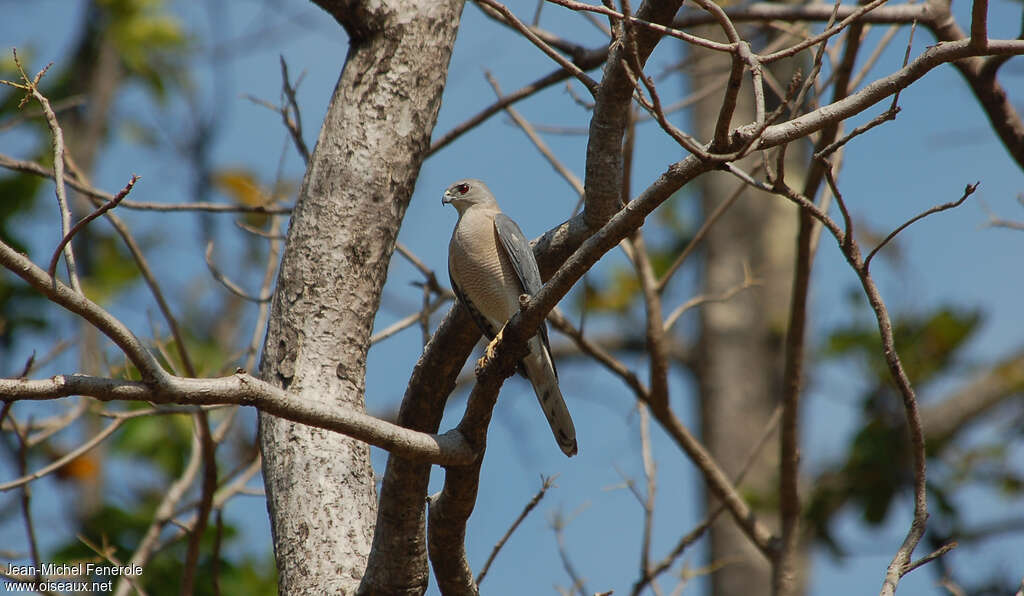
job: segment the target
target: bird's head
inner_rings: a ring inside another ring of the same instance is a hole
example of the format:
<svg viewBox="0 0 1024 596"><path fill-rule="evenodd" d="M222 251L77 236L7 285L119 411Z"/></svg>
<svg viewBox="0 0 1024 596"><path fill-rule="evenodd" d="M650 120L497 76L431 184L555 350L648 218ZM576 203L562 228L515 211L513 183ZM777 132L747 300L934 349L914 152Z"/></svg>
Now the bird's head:
<svg viewBox="0 0 1024 596"><path fill-rule="evenodd" d="M490 190L482 181L475 179L463 179L455 182L448 187L442 196L442 204L450 204L455 207L460 214L470 207L480 205L485 205L497 207L497 202Z"/></svg>

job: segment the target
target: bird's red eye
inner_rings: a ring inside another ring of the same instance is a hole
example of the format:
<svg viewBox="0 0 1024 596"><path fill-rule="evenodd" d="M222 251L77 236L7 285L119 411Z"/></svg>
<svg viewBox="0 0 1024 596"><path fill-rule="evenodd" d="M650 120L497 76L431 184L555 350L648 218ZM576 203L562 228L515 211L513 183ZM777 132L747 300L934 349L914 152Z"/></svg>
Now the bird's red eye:
<svg viewBox="0 0 1024 596"><path fill-rule="evenodd" d="M456 189L459 193L464 195L465 194L469 191L469 185L467 184L460 184Z"/></svg>

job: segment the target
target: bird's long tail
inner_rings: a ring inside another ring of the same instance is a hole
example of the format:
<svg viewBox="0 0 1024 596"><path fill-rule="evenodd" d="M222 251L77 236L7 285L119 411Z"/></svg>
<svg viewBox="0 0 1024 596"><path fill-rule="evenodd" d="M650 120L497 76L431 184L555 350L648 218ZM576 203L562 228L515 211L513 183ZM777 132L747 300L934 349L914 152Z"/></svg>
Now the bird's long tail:
<svg viewBox="0 0 1024 596"><path fill-rule="evenodd" d="M532 386L557 442L562 451L569 457L576 455L577 451L576 433L572 419L560 390L552 361L549 353L537 335L529 341L530 352L522 361L528 379Z"/></svg>

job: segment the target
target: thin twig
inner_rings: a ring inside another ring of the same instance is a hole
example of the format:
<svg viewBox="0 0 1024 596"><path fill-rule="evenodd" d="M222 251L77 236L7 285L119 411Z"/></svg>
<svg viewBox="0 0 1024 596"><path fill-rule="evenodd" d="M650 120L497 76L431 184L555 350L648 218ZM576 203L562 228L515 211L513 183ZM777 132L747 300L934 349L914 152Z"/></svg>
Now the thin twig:
<svg viewBox="0 0 1024 596"><path fill-rule="evenodd" d="M853 139L888 121L893 121L902 109L897 106L890 108L863 125L854 128L851 132L840 139L828 145L813 155L813 157L819 159L827 157Z"/></svg>
<svg viewBox="0 0 1024 596"><path fill-rule="evenodd" d="M146 531L129 560L128 565L145 567L155 552L160 537L165 527L172 519L174 510L178 502L182 499L193 482L202 464L202 447L198 434L193 434L189 458L180 476L168 487L164 496L157 508ZM129 585L123 577L115 586L114 596L125 596L128 592Z"/></svg>
<svg viewBox="0 0 1024 596"><path fill-rule="evenodd" d="M234 220L234 224L240 229L246 232L256 236L270 240L283 240L287 237L279 232L274 232L266 231L254 226L248 224L241 220Z"/></svg>
<svg viewBox="0 0 1024 596"><path fill-rule="evenodd" d="M556 512L551 522L556 538L557 547L562 564L572 583L570 593L578 592L582 596L589 596L589 592L586 588L585 581L579 574L572 563L565 542L564 531L569 522L560 512Z"/></svg>
<svg viewBox="0 0 1024 596"><path fill-rule="evenodd" d="M554 481L555 477L542 477L542 486L539 490L524 507L519 515L504 534L495 545L491 552L475 579L477 586L481 583L494 560L504 545L522 522L539 503L549 489L554 486Z"/></svg>
<svg viewBox="0 0 1024 596"><path fill-rule="evenodd" d="M636 596L657 577L668 570L687 548L700 539L726 508L723 503L719 503L696 527L680 538L673 550L654 566L634 584L631 594ZM752 469L759 455L776 429L781 417L782 409L780 404L775 409L767 422L761 435L747 454L743 465L733 478L733 483L737 486L741 485L748 472Z"/></svg>
<svg viewBox="0 0 1024 596"><path fill-rule="evenodd" d="M919 559L908 564L903 571L903 576L926 564L942 556L956 548L959 544L955 541L953 541L943 545L931 553Z"/></svg>
<svg viewBox="0 0 1024 596"><path fill-rule="evenodd" d="M653 520L655 505L657 468L652 453L650 434L650 413L647 405L642 402L638 401L637 408L640 414L640 431L642 467L646 483L646 497L643 502L644 518L640 565L641 573L646 574L650 568L650 553L653 530Z"/></svg>
<svg viewBox="0 0 1024 596"><path fill-rule="evenodd" d="M56 194L60 215L62 237L66 237L71 233L72 215L66 192L64 181L65 155L65 143L62 129L48 100L37 87L39 82L53 63L49 64L30 80L20 61L16 49L12 49L14 63L24 83L16 83L5 81L0 82L27 91L40 105L51 132L56 186ZM64 242L63 251L70 284L74 291L82 293L74 256L73 247ZM28 97L27 94L20 104L19 108L24 104Z"/></svg>
<svg viewBox="0 0 1024 596"><path fill-rule="evenodd" d="M125 564L114 555L116 548L112 545L107 544L105 539L104 541L105 547L98 546L81 533L75 535L76 537L84 545L108 562L117 567L124 568ZM136 577L132 574L125 574L124 577L131 585L138 596L147 596L146 592L139 584Z"/></svg>
<svg viewBox="0 0 1024 596"><path fill-rule="evenodd" d="M873 249L872 249L864 260L864 265L865 269L869 268L870 263L875 254L889 242L898 234L914 223L930 215L957 207L966 201L969 196L974 193L980 184L980 181L973 184L968 184L965 188L964 192L958 200L935 206L923 212L912 218L894 230Z"/></svg>
<svg viewBox="0 0 1024 596"><path fill-rule="evenodd" d="M160 203L123 200L119 205L121 209L143 210L165 212L201 212L224 213L245 213L275 215L287 215L291 213L292 207L233 205L224 203L204 202L178 203ZM19 160L0 153L0 167L16 171L24 172L51 179L56 179L53 170L33 161ZM62 179L65 183L84 195L100 201L111 201L114 195L98 189L81 180L65 173Z"/></svg>
<svg viewBox="0 0 1024 596"><path fill-rule="evenodd" d="M761 281L755 278L751 275L749 270L745 268L743 282L717 295L700 295L692 297L676 308L665 319L664 330L667 334L684 313L693 308L704 304L716 302L724 302L729 300L737 294L742 291L749 288L761 285Z"/></svg>
<svg viewBox="0 0 1024 596"><path fill-rule="evenodd" d="M804 109L805 98L817 80L822 68L823 60L827 47L827 40L822 40L815 54L810 73L801 85L790 110L790 117L795 116ZM768 180L785 180L785 171L786 155L789 144L785 143L780 146L775 158L775 173L768 172ZM835 0L832 11L826 24L826 29L830 28L835 21L841 5L841 0ZM798 80L799 69L793 76L790 86L791 90Z"/></svg>
<svg viewBox="0 0 1024 596"><path fill-rule="evenodd" d="M370 345L378 343L416 324L420 321L423 316L433 314L442 305L452 299L452 296L446 293L440 296L420 310L410 314L393 323L384 329L372 335L370 339Z"/></svg>
<svg viewBox="0 0 1024 596"><path fill-rule="evenodd" d="M70 451L60 458L41 468L31 473L23 473L19 478L0 484L0 493L22 486L26 485L59 469L93 449L120 427L126 419L118 417L101 431L76 448Z"/></svg>
<svg viewBox="0 0 1024 596"><path fill-rule="evenodd" d="M620 21L628 21L628 23L638 25L668 36L676 38L711 50L727 52L733 51L733 45L716 42L676 29L634 17L625 15L607 6L598 6L572 0L547 0L575 11L586 11L601 14Z"/></svg>
<svg viewBox="0 0 1024 596"><path fill-rule="evenodd" d="M516 29L525 37L567 71L583 83L593 95L597 94L598 84L581 69L573 63L565 58L548 44L542 40L526 25L516 17L509 8L495 0L477 0L478 3L489 7L497 11Z"/></svg>
<svg viewBox="0 0 1024 596"><path fill-rule="evenodd" d="M36 573L37 584L41 579L40 555L31 510L31 488L26 481L21 486L21 497L19 501L32 563ZM26 433L20 426L15 424L14 431L18 441L18 447L16 455L19 472L23 477L27 475L28 461L28 449Z"/></svg>
<svg viewBox="0 0 1024 596"><path fill-rule="evenodd" d="M401 242L396 242L395 248L400 254L410 262L413 266L417 268L426 279L426 284L432 292L439 294L446 294L447 290L441 287L433 270L429 267Z"/></svg>
<svg viewBox="0 0 1024 596"><path fill-rule="evenodd" d="M896 347L892 323L886 306L861 254L859 246L852 236L848 237L830 217L819 209L812 201L782 184L777 183L773 191L791 200L824 225L835 238L852 269L856 273L875 315L882 344L882 352L889 369L890 375L902 398L910 436L914 475L914 517L906 536L887 569L881 592L882 596L889 596L893 594L913 551L923 536L928 515L926 474L927 460L921 417L914 390L904 368Z"/></svg>
<svg viewBox="0 0 1024 596"><path fill-rule="evenodd" d="M760 62L766 64L794 55L841 32L848 26L856 21L863 15L877 8L889 0L874 0L854 10L851 14L836 25L809 39L783 50L759 57Z"/></svg>
<svg viewBox="0 0 1024 596"><path fill-rule="evenodd" d="M858 88L888 47L895 36L904 28L900 25L895 24L888 27L880 40L874 47L870 56L865 60L856 76L852 79L849 85L850 90ZM909 49L910 43L908 43L908 51L904 60L903 66L905 66L909 56ZM911 32L911 41L913 36Z"/></svg>
<svg viewBox="0 0 1024 596"><path fill-rule="evenodd" d="M254 296L250 294L231 280L219 270L213 261L212 255L214 247L212 239L207 245L204 256L209 270L212 276L234 295L249 301L260 303L266 303L270 301L273 293L267 292L258 296Z"/></svg>
<svg viewBox="0 0 1024 596"><path fill-rule="evenodd" d="M569 337L582 352L588 355L624 381L640 399L647 400L650 392L636 374L620 361L615 358L599 345L586 338L581 331L576 328L557 308L552 310L547 319L551 324L553 328Z"/></svg>
<svg viewBox="0 0 1024 596"><path fill-rule="evenodd" d="M210 432L209 419L206 412L200 411L193 415L193 431L198 437L203 468L200 491L201 495L195 522L190 533L182 573L182 578L180 592L183 596L191 596L194 590L201 542L210 514L217 482L217 469L215 449L215 445Z"/></svg>
<svg viewBox="0 0 1024 596"><path fill-rule="evenodd" d="M493 115L501 111L507 106L531 96L536 93L553 85L566 80L572 75L565 70L560 68L505 96L500 100L488 106L473 116L453 128L431 144L428 155L432 154L446 146ZM595 52L587 55L592 57L584 61L578 61L581 67L588 69L598 66L606 58L606 53Z"/></svg>
<svg viewBox="0 0 1024 596"><path fill-rule="evenodd" d="M917 25L917 20L915 19L912 23L904 56L902 66L902 68L906 68L907 64L908 64L914 37ZM894 94L890 110L897 110L899 98L902 88Z"/></svg>
<svg viewBox="0 0 1024 596"><path fill-rule="evenodd" d="M279 55L282 78L282 91L287 101L281 108L282 117L286 128L290 134L299 153L305 163L309 163L310 153L302 136L302 127L301 114L296 97L298 82L293 86L290 81L287 64L283 55ZM294 116L294 120L288 117L289 110Z"/></svg>
<svg viewBox="0 0 1024 596"><path fill-rule="evenodd" d="M698 247L700 243L720 217L741 197L746 189L746 184L740 184L734 192L724 201L719 204L712 213L705 218L700 227L683 250L672 263L658 283L657 290L663 292L671 279L693 251Z"/></svg>
<svg viewBox="0 0 1024 596"><path fill-rule="evenodd" d="M643 75L642 71L636 72L624 59L623 64L627 75L635 88L638 82L642 82L651 97L649 101L638 92L633 95L636 100L660 126L662 130L669 134L677 143L691 153L705 160L712 159L700 142L668 121L666 112L662 107L660 98L653 80L649 77ZM726 78L727 82L731 80L731 76Z"/></svg>
<svg viewBox="0 0 1024 596"><path fill-rule="evenodd" d="M51 102L51 107L55 114L59 114L65 111L77 108L87 103L87 98L85 94L77 94L55 101ZM44 115L43 110L26 110L22 109L21 113L0 122L0 133L9 130L31 119Z"/></svg>
<svg viewBox="0 0 1024 596"><path fill-rule="evenodd" d="M508 104L504 109L511 119L520 127L537 149L562 178L571 185L578 195L582 197L584 193L584 183L556 157L551 149L537 134L530 123ZM499 83L489 71L485 71L485 76L492 87L499 101L502 99L502 92Z"/></svg>
<svg viewBox="0 0 1024 596"><path fill-rule="evenodd" d="M64 248L72 239L75 234L95 219L118 205L129 193L140 176L133 174L128 184L111 199L77 222L67 233L60 242L52 255L48 269L48 273L51 277L55 277L55 272L58 260Z"/></svg>

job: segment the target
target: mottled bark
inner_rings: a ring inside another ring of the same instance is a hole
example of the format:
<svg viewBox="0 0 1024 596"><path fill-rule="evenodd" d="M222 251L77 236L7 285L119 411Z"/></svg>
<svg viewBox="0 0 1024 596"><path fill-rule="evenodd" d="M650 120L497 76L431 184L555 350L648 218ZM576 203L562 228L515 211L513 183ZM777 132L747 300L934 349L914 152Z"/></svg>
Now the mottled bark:
<svg viewBox="0 0 1024 596"><path fill-rule="evenodd" d="M462 4L456 1L432 3L399 0L369 5L320 2L349 32L352 44L307 170L292 219L273 302L260 370L263 379L287 388L298 399L319 401L364 410L365 364L372 326L395 240L435 124ZM374 478L367 445L343 436L264 415L260 418L260 437L264 458L263 468L281 593L353 593L361 581L371 543L376 509Z"/></svg>

